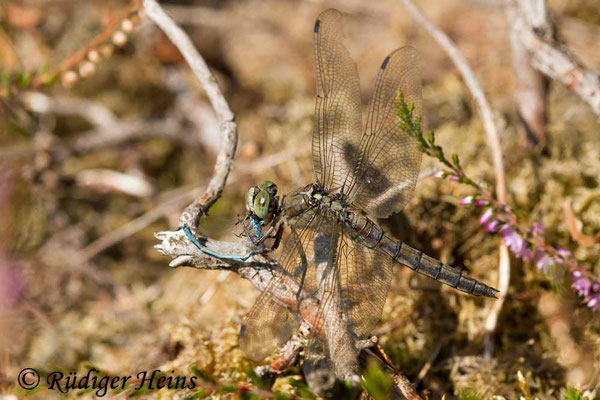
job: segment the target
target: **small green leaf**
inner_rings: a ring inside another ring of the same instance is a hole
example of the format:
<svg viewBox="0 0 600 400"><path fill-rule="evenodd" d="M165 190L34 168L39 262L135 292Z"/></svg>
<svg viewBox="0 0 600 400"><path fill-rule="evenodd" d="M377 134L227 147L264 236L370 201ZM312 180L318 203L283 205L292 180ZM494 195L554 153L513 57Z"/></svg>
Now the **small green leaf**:
<svg viewBox="0 0 600 400"><path fill-rule="evenodd" d="M452 160L454 165L455 166L460 169L460 165L459 158L457 154L453 154L452 156Z"/></svg>
<svg viewBox="0 0 600 400"><path fill-rule="evenodd" d="M191 395L189 395L183 398L183 400L195 400L203 398L208 396L208 392L204 391L205 390L201 390Z"/></svg>
<svg viewBox="0 0 600 400"><path fill-rule="evenodd" d="M218 390L225 393L233 393L237 391L237 387L236 387L232 385L221 385Z"/></svg>
<svg viewBox="0 0 600 400"><path fill-rule="evenodd" d="M217 383L216 379L204 371L201 370L194 366L193 366L189 369L191 369L192 373L201 379L201 380L212 383Z"/></svg>
<svg viewBox="0 0 600 400"><path fill-rule="evenodd" d="M248 365L245 369L245 371L246 375L250 378L253 384L257 387L263 389L265 388L265 384L256 374L253 369L249 366Z"/></svg>
<svg viewBox="0 0 600 400"><path fill-rule="evenodd" d="M465 389L460 390L458 394L458 398L461 400L483 400L484 398L479 392L474 389L469 388L465 388Z"/></svg>
<svg viewBox="0 0 600 400"><path fill-rule="evenodd" d="M38 72L39 76L40 75L46 74L49 70L49 65L48 63L44 63L40 68Z"/></svg>
<svg viewBox="0 0 600 400"><path fill-rule="evenodd" d="M582 394L581 391L573 387L568 387L566 392L565 395L564 400L583 400Z"/></svg>
<svg viewBox="0 0 600 400"><path fill-rule="evenodd" d="M370 362L364 377L364 387L372 398L376 400L382 400L391 398L392 388L392 378L384 372L376 362Z"/></svg>
<svg viewBox="0 0 600 400"><path fill-rule="evenodd" d="M434 133L433 131L429 131L428 138L428 142L429 140L430 145L434 145L435 143L435 138Z"/></svg>
<svg viewBox="0 0 600 400"><path fill-rule="evenodd" d="M307 385L303 381L294 379L291 379L289 382L291 385L298 393L301 397L308 399L314 399L314 397L312 393L309 389Z"/></svg>
<svg viewBox="0 0 600 400"><path fill-rule="evenodd" d="M290 398L289 396L283 393L279 392L274 392L273 395L273 399L278 400L289 400Z"/></svg>

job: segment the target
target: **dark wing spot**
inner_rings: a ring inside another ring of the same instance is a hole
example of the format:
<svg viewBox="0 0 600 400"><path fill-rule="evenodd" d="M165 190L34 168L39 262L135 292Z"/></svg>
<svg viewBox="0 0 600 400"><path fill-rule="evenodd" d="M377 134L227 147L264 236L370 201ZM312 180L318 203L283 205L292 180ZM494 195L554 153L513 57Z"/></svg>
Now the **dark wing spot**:
<svg viewBox="0 0 600 400"><path fill-rule="evenodd" d="M246 330L246 325L244 324L242 324L240 330L239 336L242 337L244 337Z"/></svg>
<svg viewBox="0 0 600 400"><path fill-rule="evenodd" d="M314 26L314 33L318 33L319 31L320 25L320 21L321 20L317 19Z"/></svg>
<svg viewBox="0 0 600 400"><path fill-rule="evenodd" d="M390 59L390 58L388 55L384 60L381 66L382 71L384 69L385 69Z"/></svg>

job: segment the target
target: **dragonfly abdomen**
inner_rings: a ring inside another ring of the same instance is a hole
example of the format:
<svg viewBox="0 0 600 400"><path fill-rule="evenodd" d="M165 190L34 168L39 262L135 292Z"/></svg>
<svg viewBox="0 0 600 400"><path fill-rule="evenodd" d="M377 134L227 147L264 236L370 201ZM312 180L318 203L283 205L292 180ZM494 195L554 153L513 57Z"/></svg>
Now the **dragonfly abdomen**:
<svg viewBox="0 0 600 400"><path fill-rule="evenodd" d="M497 290L490 287L463 273L463 271L445 264L436 259L430 257L400 241L395 239L389 239L396 241L394 260L405 265L419 273L466 293L477 296L496 297Z"/></svg>
<svg viewBox="0 0 600 400"><path fill-rule="evenodd" d="M380 226L361 213L350 213L347 223L358 237L363 244L371 248L379 248L396 261L419 273L466 293L478 296L496 297L497 290L490 287L465 274L460 270L452 267L424 254L420 251L411 247L397 239L387 235Z"/></svg>
<svg viewBox="0 0 600 400"><path fill-rule="evenodd" d="M347 223L361 240L363 244L370 248L376 248L384 236L384 232L382 228L363 214L354 212L349 212L347 219Z"/></svg>

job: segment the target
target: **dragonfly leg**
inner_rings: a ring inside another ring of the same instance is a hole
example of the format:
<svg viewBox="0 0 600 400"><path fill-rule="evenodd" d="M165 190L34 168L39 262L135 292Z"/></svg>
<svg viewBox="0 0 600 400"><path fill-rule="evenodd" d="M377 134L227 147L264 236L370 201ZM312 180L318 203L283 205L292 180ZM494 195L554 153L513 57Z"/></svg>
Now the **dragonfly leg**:
<svg viewBox="0 0 600 400"><path fill-rule="evenodd" d="M273 245L269 249L265 249L260 253L264 254L272 252L278 248L281 241L282 236L283 232L283 223L278 223L276 233L274 234L271 233L275 230L275 225L271 225L270 227L261 239L260 244L262 245L267 238L271 238L274 239Z"/></svg>
<svg viewBox="0 0 600 400"><path fill-rule="evenodd" d="M254 231L254 237L259 239L256 242L252 236L251 239L252 241L255 246L259 246L264 240L265 236L262 234L261 229L264 223L264 221L258 218L256 215L252 214L250 218L252 227Z"/></svg>
<svg viewBox="0 0 600 400"><path fill-rule="evenodd" d="M240 220L237 221L235 225L241 224L242 228L242 232L238 233L234 232L231 232L238 238L249 237L248 232L245 225L245 221L248 219L249 215L247 214L245 214L244 218Z"/></svg>
<svg viewBox="0 0 600 400"><path fill-rule="evenodd" d="M273 246L271 247L271 251L272 251L278 248L282 238L283 230L283 223L279 223L277 231L275 235L275 240Z"/></svg>

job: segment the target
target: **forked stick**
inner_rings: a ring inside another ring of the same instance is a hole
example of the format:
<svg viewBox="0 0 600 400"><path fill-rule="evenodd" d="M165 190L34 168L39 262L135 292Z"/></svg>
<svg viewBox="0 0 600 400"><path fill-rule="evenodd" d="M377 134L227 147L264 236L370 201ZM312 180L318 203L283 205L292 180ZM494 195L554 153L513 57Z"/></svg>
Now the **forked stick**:
<svg viewBox="0 0 600 400"><path fill-rule="evenodd" d="M187 224L195 231L200 217L208 211L221 194L232 166L238 139L237 126L234 120L234 116L220 88L216 79L186 33L170 18L155 0L144 0L143 4L147 14L163 31L178 49L200 82L217 116L223 138L222 147L218 154L213 175L204 193L185 209L180 218L180 226Z"/></svg>

